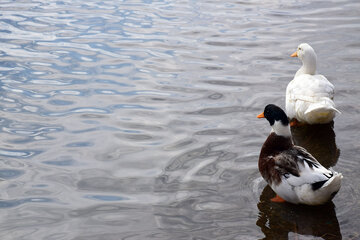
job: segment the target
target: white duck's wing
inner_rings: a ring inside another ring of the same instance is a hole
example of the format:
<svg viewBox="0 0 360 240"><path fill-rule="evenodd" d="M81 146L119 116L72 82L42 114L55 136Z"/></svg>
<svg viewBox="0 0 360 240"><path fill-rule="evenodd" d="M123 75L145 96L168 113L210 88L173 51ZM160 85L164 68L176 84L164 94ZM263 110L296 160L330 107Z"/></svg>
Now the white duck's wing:
<svg viewBox="0 0 360 240"><path fill-rule="evenodd" d="M286 110L287 114L290 119L295 118L300 121L304 121L310 123L325 123L331 121L339 111L335 107L335 103L333 102L334 92L334 87L323 75L316 75L302 74L293 79L288 85L286 92Z"/></svg>
<svg viewBox="0 0 360 240"><path fill-rule="evenodd" d="M300 100L312 103L321 101L322 98L328 98L333 99L334 95L334 86L322 75L316 75L302 74L293 79L288 85L286 94L288 101L295 101Z"/></svg>

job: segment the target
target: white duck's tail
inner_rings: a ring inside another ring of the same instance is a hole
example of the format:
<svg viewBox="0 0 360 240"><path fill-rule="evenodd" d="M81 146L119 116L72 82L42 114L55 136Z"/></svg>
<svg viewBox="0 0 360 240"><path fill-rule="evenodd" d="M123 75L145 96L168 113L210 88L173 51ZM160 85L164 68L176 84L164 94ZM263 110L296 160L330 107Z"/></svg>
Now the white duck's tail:
<svg viewBox="0 0 360 240"><path fill-rule="evenodd" d="M335 104L334 103L331 99L328 99L324 101L311 104L304 113L308 123L312 124L313 123L327 123L331 121L335 118L336 114L340 114L341 112L335 108Z"/></svg>

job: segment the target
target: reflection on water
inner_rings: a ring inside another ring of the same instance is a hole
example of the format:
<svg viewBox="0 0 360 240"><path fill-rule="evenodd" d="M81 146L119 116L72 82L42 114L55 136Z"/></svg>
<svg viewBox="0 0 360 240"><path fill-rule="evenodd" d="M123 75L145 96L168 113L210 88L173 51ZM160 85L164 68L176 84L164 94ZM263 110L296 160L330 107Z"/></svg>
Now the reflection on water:
<svg viewBox="0 0 360 240"><path fill-rule="evenodd" d="M129 240L156 239L192 239L243 240L264 238L264 234L257 225L259 197L265 185L257 169L258 154L268 132L268 126L256 121L256 116L268 102L283 106L286 86L298 68L298 63L291 60L289 55L300 42L309 42L318 53L319 70L336 86L336 103L343 114L336 118L334 129L323 126L293 130L295 142L306 147L323 163L327 162L344 175L342 188L333 200L338 220L344 239L358 239L360 166L358 129L360 125L359 82L359 30L360 3L356 0L332 1L236 1L191 1L149 0L115 1L50 0L46 1L2 1L0 19L0 225L1 239L50 239L55 240L72 239L125 239ZM276 224L265 234L269 238L277 235ZM291 229L294 224L290 218L280 230ZM318 225L319 232L327 226Z"/></svg>
<svg viewBox="0 0 360 240"><path fill-rule="evenodd" d="M332 202L319 206L296 205L287 203L274 203L269 200L276 195L268 185L264 189L260 197L260 200L258 204L259 213L259 217L256 224L260 227L265 236L265 239L302 239L299 235L319 237L326 240L337 240L342 239L338 220L336 216L335 206Z"/></svg>
<svg viewBox="0 0 360 240"><path fill-rule="evenodd" d="M324 166L328 168L334 166L337 162L340 155L340 151L336 145L335 134L333 127L334 123L332 122L327 124L303 125L305 126L293 127L291 128L294 144L304 147L310 153Z"/></svg>
<svg viewBox="0 0 360 240"><path fill-rule="evenodd" d="M165 201L154 205L154 212L157 225L165 232L170 234L175 239L240 239L244 236L261 237L254 226L256 219L256 214L253 210L258 197L251 191L258 188L259 179L256 166L257 162L253 161L253 157L238 156L236 151L229 151L227 142L211 142L205 146L186 151L174 157L165 168L163 174L156 180L155 187L156 194L164 197ZM201 131L194 134L197 138L207 136L208 138L225 136L230 139L236 135L229 135L228 131L209 132L205 133Z"/></svg>

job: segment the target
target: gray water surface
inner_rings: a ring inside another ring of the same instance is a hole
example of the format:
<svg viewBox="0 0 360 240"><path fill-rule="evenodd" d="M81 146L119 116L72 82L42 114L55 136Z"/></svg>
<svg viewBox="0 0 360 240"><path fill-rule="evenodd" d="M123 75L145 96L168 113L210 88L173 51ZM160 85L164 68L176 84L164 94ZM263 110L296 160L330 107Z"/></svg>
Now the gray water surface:
<svg viewBox="0 0 360 240"><path fill-rule="evenodd" d="M0 121L1 125L0 154L0 239L52 240L173 239L185 240L280 239L360 239L360 181L359 174L360 78L360 3L356 0L332 1L169 1L79 1L1 1L0 6ZM320 207L309 207L269 202L274 193L260 177L257 166L259 152L270 130L267 121L255 118L269 102L284 107L286 86L300 66L299 59L289 58L300 42L309 42L318 54L318 72L326 76L336 87L335 101L342 114L337 117L334 124L293 130L295 143L305 146L326 166L332 166L344 175L342 188L332 202Z"/></svg>

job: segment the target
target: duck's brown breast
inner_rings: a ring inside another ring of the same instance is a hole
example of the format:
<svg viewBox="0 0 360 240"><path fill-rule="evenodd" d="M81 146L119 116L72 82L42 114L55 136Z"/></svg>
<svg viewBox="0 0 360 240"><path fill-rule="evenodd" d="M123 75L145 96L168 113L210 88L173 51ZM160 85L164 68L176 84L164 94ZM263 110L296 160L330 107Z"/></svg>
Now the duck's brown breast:
<svg viewBox="0 0 360 240"><path fill-rule="evenodd" d="M277 166L276 160L278 155L285 151L289 150L293 146L291 138L287 137L279 136L274 133L271 133L266 140L263 145L260 153L259 160L258 164L259 170L263 178L270 184L274 183L279 184L281 180L281 175L283 174L279 170Z"/></svg>

